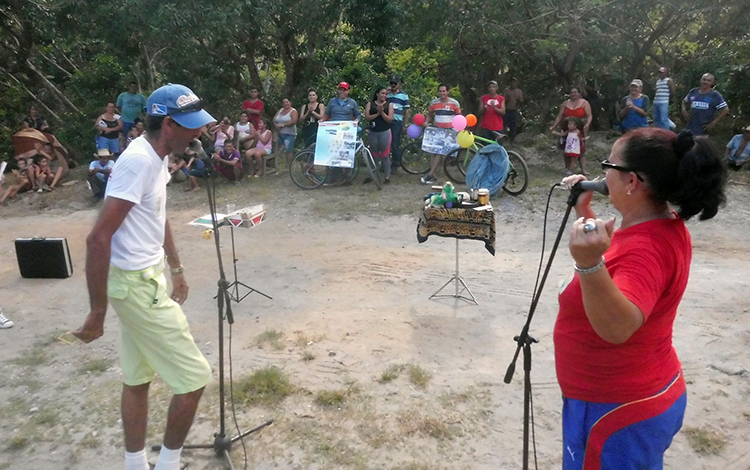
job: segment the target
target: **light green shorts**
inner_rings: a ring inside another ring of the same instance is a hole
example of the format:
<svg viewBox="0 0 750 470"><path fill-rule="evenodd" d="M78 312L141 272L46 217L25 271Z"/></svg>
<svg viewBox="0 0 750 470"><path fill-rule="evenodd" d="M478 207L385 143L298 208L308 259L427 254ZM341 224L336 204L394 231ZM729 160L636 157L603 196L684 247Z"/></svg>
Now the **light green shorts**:
<svg viewBox="0 0 750 470"><path fill-rule="evenodd" d="M123 373L123 381L126 385L135 386L151 382L157 372L175 394L184 394L200 389L209 383L213 374L208 363L197 347L190 332L187 320L180 306L170 298L162 264L156 266L139 271L126 271L110 266L108 284L108 295L110 303L118 315L121 332L121 361Z"/></svg>

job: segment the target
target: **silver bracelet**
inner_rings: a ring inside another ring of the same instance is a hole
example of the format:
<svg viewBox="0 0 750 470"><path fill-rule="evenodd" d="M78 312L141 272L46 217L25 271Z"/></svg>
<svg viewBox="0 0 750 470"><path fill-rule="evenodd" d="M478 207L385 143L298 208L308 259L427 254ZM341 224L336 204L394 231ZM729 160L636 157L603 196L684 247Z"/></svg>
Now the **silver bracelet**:
<svg viewBox="0 0 750 470"><path fill-rule="evenodd" d="M574 263L574 268L577 273L582 274L590 274L594 273L598 271L603 267L605 266L605 260L604 256L602 256L601 261L596 265L592 267L588 268L580 268L578 265Z"/></svg>

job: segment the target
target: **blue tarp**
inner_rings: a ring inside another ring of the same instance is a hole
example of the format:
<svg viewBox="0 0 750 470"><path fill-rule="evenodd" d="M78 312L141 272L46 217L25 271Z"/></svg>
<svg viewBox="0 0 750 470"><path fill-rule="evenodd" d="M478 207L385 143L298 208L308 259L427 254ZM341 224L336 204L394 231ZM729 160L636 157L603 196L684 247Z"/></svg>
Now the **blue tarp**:
<svg viewBox="0 0 750 470"><path fill-rule="evenodd" d="M491 144L479 150L472 159L467 170L466 179L467 186L471 189L476 189L485 188L489 190L490 195L495 196L500 192L504 184L509 171L509 164L508 155L503 146L495 144Z"/></svg>

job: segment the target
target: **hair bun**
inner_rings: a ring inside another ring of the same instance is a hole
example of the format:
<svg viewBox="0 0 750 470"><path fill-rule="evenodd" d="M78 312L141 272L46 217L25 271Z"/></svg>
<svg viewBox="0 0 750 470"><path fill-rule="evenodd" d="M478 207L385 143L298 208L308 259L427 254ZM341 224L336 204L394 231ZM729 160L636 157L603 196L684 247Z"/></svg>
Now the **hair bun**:
<svg viewBox="0 0 750 470"><path fill-rule="evenodd" d="M693 148L695 144L694 137L691 131L687 130L683 130L678 134L676 139L673 144L673 149L678 159L682 159L683 156Z"/></svg>

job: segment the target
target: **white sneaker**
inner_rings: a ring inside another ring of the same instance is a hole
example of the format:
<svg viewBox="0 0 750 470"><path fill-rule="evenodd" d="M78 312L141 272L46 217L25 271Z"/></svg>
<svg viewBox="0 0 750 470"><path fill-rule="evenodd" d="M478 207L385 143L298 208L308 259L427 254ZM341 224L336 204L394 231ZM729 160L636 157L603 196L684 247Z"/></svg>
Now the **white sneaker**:
<svg viewBox="0 0 750 470"><path fill-rule="evenodd" d="M1 313L0 314L0 329L6 329L11 328L14 324L12 321L7 318Z"/></svg>

